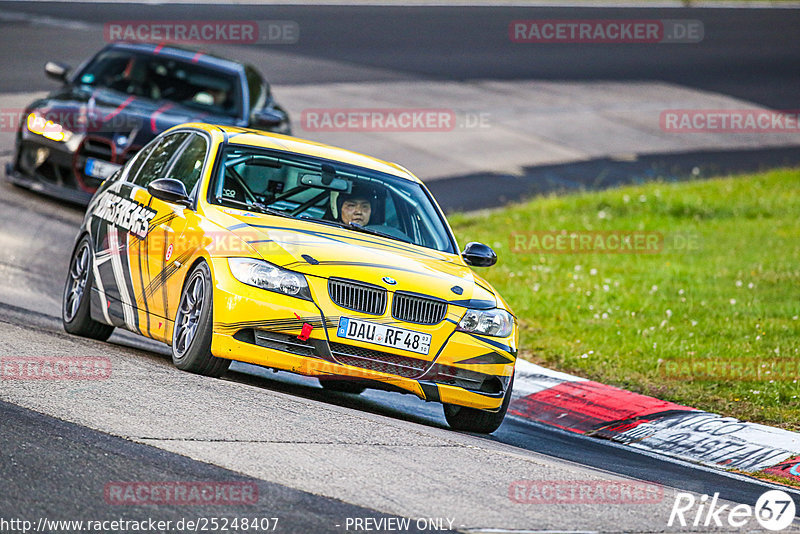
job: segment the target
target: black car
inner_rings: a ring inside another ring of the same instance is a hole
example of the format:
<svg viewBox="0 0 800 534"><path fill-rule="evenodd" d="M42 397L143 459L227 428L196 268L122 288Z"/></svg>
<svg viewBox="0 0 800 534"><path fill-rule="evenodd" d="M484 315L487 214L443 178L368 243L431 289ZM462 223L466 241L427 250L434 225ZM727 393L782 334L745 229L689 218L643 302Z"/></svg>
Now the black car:
<svg viewBox="0 0 800 534"><path fill-rule="evenodd" d="M15 157L6 167L6 174L13 183L73 202L85 205L102 182L159 133L177 124L196 121L255 128L285 134L291 134L289 115L273 100L269 85L257 70L251 66L184 48L147 44L116 43L107 46L72 73L67 65L49 62L45 66L46 75L65 84L44 98L33 102L24 111L17 133Z"/></svg>

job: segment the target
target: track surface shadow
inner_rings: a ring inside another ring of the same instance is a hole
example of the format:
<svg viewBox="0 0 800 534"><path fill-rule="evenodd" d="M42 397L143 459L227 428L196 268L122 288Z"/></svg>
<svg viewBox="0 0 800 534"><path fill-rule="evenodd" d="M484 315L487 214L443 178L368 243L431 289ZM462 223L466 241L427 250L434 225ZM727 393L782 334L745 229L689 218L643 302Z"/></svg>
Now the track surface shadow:
<svg viewBox="0 0 800 534"><path fill-rule="evenodd" d="M610 158L600 158L586 161L555 165L525 167L521 175L493 173L480 173L434 180L425 183L446 212L466 211L497 207L539 195L598 190L629 184L638 184L655 181L675 182L701 179L732 174L762 171L779 167L791 167L800 165L800 146L730 151L704 151L633 156L631 160L621 160Z"/></svg>

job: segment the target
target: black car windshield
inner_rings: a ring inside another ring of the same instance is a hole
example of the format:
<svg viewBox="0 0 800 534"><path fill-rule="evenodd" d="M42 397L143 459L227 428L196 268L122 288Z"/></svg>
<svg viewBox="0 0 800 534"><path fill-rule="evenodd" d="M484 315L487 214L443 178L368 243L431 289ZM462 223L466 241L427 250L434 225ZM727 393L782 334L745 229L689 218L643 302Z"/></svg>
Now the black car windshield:
<svg viewBox="0 0 800 534"><path fill-rule="evenodd" d="M239 79L236 74L211 69L204 66L167 57L162 57L122 50L108 50L97 55L76 77L75 82L79 84L104 87L132 95L157 100L167 100L202 112L240 117L242 108Z"/></svg>
<svg viewBox="0 0 800 534"><path fill-rule="evenodd" d="M241 146L229 145L222 152L218 168L209 190L209 201L215 204L257 212L307 220L318 223L346 228L353 231L368 233L449 253L454 253L453 240L442 216L420 184L411 181L352 165L295 154Z"/></svg>

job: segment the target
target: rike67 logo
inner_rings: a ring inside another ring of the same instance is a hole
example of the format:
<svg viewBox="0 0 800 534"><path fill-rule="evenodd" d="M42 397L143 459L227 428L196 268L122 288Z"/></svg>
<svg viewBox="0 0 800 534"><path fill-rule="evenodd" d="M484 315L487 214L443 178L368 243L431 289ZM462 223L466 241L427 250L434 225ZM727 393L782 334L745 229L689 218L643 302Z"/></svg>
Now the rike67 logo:
<svg viewBox="0 0 800 534"><path fill-rule="evenodd" d="M698 498L689 493L677 493L675 500L668 522L668 526L679 525L683 527L689 526L696 527L723 527L726 521L730 527L742 528L754 517L762 528L772 531L779 531L788 528L792 523L795 517L796 507L794 500L788 493L780 490L770 490L760 496L754 507L746 504L739 504L732 507L728 504L719 504L719 493L715 493L710 499L708 495L702 495Z"/></svg>

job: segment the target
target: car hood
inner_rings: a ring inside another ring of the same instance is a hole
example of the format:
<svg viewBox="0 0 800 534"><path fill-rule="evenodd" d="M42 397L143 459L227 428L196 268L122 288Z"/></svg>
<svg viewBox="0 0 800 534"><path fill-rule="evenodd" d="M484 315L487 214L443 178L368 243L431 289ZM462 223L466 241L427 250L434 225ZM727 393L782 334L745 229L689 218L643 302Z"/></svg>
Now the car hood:
<svg viewBox="0 0 800 534"><path fill-rule="evenodd" d="M237 124L236 118L219 115L212 115L167 101L157 101L142 97L136 97L105 88L94 88L86 86L71 87L67 86L30 105L29 111L35 110L76 133L113 139L119 151L135 146L143 146L159 133L176 125L187 122L198 121L219 124Z"/></svg>
<svg viewBox="0 0 800 534"><path fill-rule="evenodd" d="M355 280L380 286L392 291L405 291L437 297L465 307L492 308L498 306L498 300L490 286L478 277L454 255L393 240L332 226L275 217L231 217L233 224L226 228L249 244L261 258L274 264L303 274L325 278L335 277Z"/></svg>

